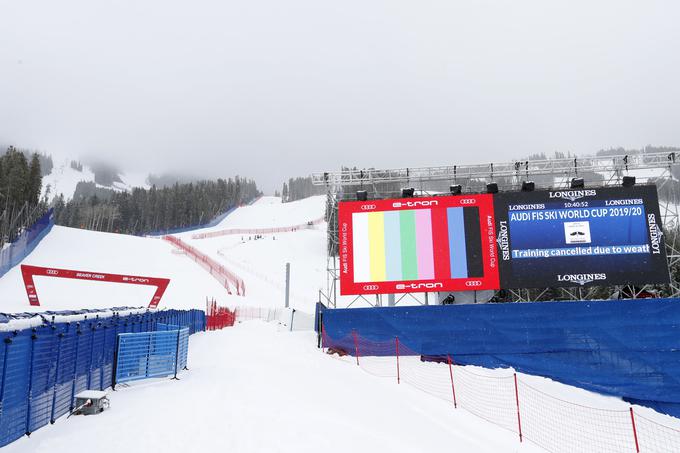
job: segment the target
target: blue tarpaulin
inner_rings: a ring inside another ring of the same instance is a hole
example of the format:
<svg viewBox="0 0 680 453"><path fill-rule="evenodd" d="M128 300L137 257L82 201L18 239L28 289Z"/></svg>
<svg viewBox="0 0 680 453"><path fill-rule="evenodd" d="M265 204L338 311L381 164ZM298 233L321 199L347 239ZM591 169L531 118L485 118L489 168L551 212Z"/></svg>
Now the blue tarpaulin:
<svg viewBox="0 0 680 453"><path fill-rule="evenodd" d="M512 367L521 372L548 377L561 382L605 394L619 396L630 402L653 408L680 418L680 299L637 299L639 300L519 303L472 305L397 307L323 310L323 327L328 344L354 355L353 330L363 339L361 355L385 355L385 348L370 349L370 341L387 341L398 337L400 343L416 353L428 356L452 356L456 363L490 367Z"/></svg>

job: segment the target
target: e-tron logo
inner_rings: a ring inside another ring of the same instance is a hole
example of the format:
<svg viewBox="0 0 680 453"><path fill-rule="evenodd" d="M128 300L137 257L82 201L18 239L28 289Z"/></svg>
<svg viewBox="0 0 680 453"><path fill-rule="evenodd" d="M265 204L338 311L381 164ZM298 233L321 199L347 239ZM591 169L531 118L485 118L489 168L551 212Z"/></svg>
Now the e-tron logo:
<svg viewBox="0 0 680 453"><path fill-rule="evenodd" d="M410 290L431 289L436 289L444 287L442 283L413 283L411 284L396 284L395 287L398 290Z"/></svg>
<svg viewBox="0 0 680 453"><path fill-rule="evenodd" d="M471 281L466 281L465 284L466 287L478 287L482 285L482 282L478 280L469 280Z"/></svg>
<svg viewBox="0 0 680 453"><path fill-rule="evenodd" d="M417 207L423 207L438 206L438 200L414 200L416 201L397 202L393 202L392 207L395 208L401 208L406 207L410 208Z"/></svg>
<svg viewBox="0 0 680 453"><path fill-rule="evenodd" d="M360 209L364 211L368 210L372 210L376 209L376 205L374 204L369 204L367 205L362 205Z"/></svg>
<svg viewBox="0 0 680 453"><path fill-rule="evenodd" d="M590 190L573 190L553 192L549 192L549 198L558 198L567 199L573 202L578 199L590 196L596 196L596 190Z"/></svg>
<svg viewBox="0 0 680 453"><path fill-rule="evenodd" d="M364 285L362 289L365 291L372 291L380 289L378 285Z"/></svg>
<svg viewBox="0 0 680 453"><path fill-rule="evenodd" d="M564 282L575 283L582 286L586 284L591 283L597 281L603 281L607 279L607 275L604 273L590 273L586 274L563 274L557 275L557 282Z"/></svg>
<svg viewBox="0 0 680 453"><path fill-rule="evenodd" d="M477 200L472 198L465 198L461 200L460 199L460 204L467 205L472 205L477 203Z"/></svg>

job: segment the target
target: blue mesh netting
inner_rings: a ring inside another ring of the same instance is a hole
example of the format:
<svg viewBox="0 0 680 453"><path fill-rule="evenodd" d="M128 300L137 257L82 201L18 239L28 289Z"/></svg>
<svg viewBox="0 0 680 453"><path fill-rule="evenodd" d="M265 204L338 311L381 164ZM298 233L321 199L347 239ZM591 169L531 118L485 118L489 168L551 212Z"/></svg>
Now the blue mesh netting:
<svg viewBox="0 0 680 453"><path fill-rule="evenodd" d="M40 326L21 330L0 332L0 410L0 447L8 444L25 434L30 433L55 420L73 409L74 395L83 390L108 388L113 383L113 364L117 333L153 331L156 324L162 323L183 326L182 332L193 333L205 330L205 313L200 310L169 310L122 316L114 316L100 319L96 316L103 310L78 310L65 312L49 312L38 314L0 314L0 324L6 324L12 320L35 317L44 321ZM50 323L51 315L69 315L86 314L92 318L77 322Z"/></svg>
<svg viewBox="0 0 680 453"><path fill-rule="evenodd" d="M46 213L20 235L15 241L5 248L0 251L0 278L11 269L18 264L30 254L40 242L51 230L54 225L54 219L53 210L51 209Z"/></svg>
<svg viewBox="0 0 680 453"><path fill-rule="evenodd" d="M627 301L557 302L440 306L398 307L323 310L323 326L327 344L354 354L353 331L369 342L363 343L359 355L382 355L381 350L370 351L370 342L399 338L400 343L419 354L430 356L451 355L457 363L491 367L512 367L521 372L549 377L561 382L602 393L621 397L630 402L647 406L675 416L680 416L680 299L640 299Z"/></svg>

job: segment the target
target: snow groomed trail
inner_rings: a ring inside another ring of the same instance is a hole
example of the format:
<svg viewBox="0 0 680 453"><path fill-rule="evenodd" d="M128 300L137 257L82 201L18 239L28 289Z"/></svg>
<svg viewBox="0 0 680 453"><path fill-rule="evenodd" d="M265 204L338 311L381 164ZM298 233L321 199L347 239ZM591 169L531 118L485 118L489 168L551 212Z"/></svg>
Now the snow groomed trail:
<svg viewBox="0 0 680 453"><path fill-rule="evenodd" d="M183 373L180 381L151 381L130 386L112 394L112 409L97 417L71 417L8 446L6 452L70 452L82 445L97 445L97 450L106 453L126 449L131 452L156 450L180 453L191 451L400 451L543 452L530 442L519 443L517 435L462 410L454 410L450 402L424 393L432 383L427 370L438 365L413 363L411 377L406 368L402 384L366 375L363 370L386 376L395 371L393 362L379 363L377 373L369 358L358 368L352 359L323 355L316 347L316 337L310 332L289 332L275 324L252 320L221 331L198 334L190 339L189 372ZM159 308L205 308L206 297L214 298L221 307L283 307L285 264L291 262L291 308L313 314L317 293L326 283L326 224L316 222L325 210L325 196L283 204L275 197L263 197L254 204L238 208L214 227L173 235L243 279L246 295L228 294L223 285L187 255L173 251L173 246L160 238L142 238L55 227L24 263L42 266L167 277L172 280ZM5 312L14 312L121 306L144 306L151 296L149 288L91 282L75 282L43 278L36 281L43 306L30 308L17 267L0 280ZM572 403L619 410L625 403L544 379L523 375L533 386ZM277 233L192 236L234 229L277 229ZM479 370L495 379L509 370ZM585 450L594 445L584 440Z"/></svg>
<svg viewBox="0 0 680 453"><path fill-rule="evenodd" d="M111 393L111 410L94 417L73 417L67 421L61 419L52 427L41 430L4 448L9 453L69 453L82 447L93 448L100 453L165 451L174 453L227 451L244 452L310 452L345 453L349 451L432 452L537 452L541 450L529 445L518 445L515 435L462 412L456 412L445 402L430 398L410 387L390 385L357 371L356 366L321 355L315 344L315 336L309 332L278 332L276 325L253 320L221 331L192 335L190 342L189 371L182 374L180 381L144 382Z"/></svg>

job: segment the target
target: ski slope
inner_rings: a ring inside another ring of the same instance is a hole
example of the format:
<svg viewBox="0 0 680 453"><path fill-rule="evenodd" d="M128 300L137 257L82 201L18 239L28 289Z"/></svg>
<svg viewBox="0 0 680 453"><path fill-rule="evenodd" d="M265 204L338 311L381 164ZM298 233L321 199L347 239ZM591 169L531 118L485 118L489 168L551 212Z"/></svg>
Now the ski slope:
<svg viewBox="0 0 680 453"><path fill-rule="evenodd" d="M244 305L272 307L283 306L285 298L285 265L290 262L291 273L290 307L313 314L315 304L318 300L318 291L326 286L326 251L327 237L325 222L292 232L260 235L260 239L253 234L229 235L206 239L192 239L193 234L235 228L260 228L283 227L305 224L323 217L325 210L326 196L318 196L283 204L278 197L262 197L255 204L238 208L215 227L198 230L177 235L181 239L235 272L245 281L246 297L241 300L229 300Z"/></svg>
<svg viewBox="0 0 680 453"><path fill-rule="evenodd" d="M521 445L514 434L461 411L454 411L450 404L434 399L408 386L398 386L362 373L355 366L321 354L316 348L314 334L278 332L275 326L256 321L251 321L220 331L191 336L189 363L190 371L182 373L179 381L164 380L138 383L110 393L111 409L97 416L62 417L53 426L42 429L4 448L7 453L56 453L77 451L81 448L92 448L99 453L163 451L170 453L201 452L308 452L345 453L353 451L392 452L537 452L544 451L527 444Z"/></svg>
<svg viewBox="0 0 680 453"><path fill-rule="evenodd" d="M238 236L228 236L206 240L191 240L192 232L177 235L241 275L246 282L247 298L231 295L201 267L160 238L122 235L56 226L21 264L87 271L169 278L171 282L158 308L205 308L205 297L216 298L221 305L284 306L285 263L290 261L292 269L291 307L313 313L319 290L325 283L326 226L322 224L309 229L257 239ZM3 296L1 312L30 312L123 306L147 307L154 291L153 287L81 281L36 276L35 282L41 304L38 308L29 305L18 265L0 279L0 292ZM234 228L257 228L305 223L324 215L325 197L315 197L298 202L281 204L279 198L264 197L252 206L240 207L213 229Z"/></svg>
<svg viewBox="0 0 680 453"><path fill-rule="evenodd" d="M87 165L83 165L81 172L71 167L71 159L53 156L54 162L54 166L48 175L43 176L41 198L46 196L50 201L61 194L67 201L73 198L76 187L79 182L95 182L95 177L94 173ZM139 173L128 172L120 175L121 181L116 181L110 186L105 186L97 183L97 187L115 190L120 192L125 191L131 191L133 187L149 188L146 175Z"/></svg>
<svg viewBox="0 0 680 453"><path fill-rule="evenodd" d="M95 445L98 452L159 450L174 453L193 451L325 451L330 453L352 451L417 451L533 452L544 451L529 443L519 444L516 435L410 386L367 375L349 358L340 359L324 355L316 348L316 337L310 332L287 332L273 324L251 321L217 332L207 332L190 337L189 372L182 373L180 381L161 380L138 383L111 394L112 409L96 417L64 418L4 448L8 452L70 452L82 445ZM291 263L291 307L312 313L318 290L326 284L326 224L321 224L291 232L262 236L234 235L192 240L192 231L177 236L236 272L246 281L247 297L230 296L215 279L187 256L175 252L171 244L159 238L129 236L55 227L24 263L33 265L170 278L171 282L159 308L204 308L205 297L216 297L221 305L262 307L283 307L285 262ZM36 277L42 307L29 307L18 266L0 279L3 313L119 306L147 306L152 288ZM324 215L325 196L282 204L274 197L264 197L251 206L240 207L212 230L231 228L266 228L304 224ZM541 378L522 375L538 388L565 401L599 408L625 410L629 405L616 398L606 397ZM679 426L678 421L637 406L635 410L670 426ZM508 370L484 370L483 373L508 373Z"/></svg>
<svg viewBox="0 0 680 453"><path fill-rule="evenodd" d="M158 308L205 308L205 296L225 293L224 289L200 267L186 257L175 253L170 245L159 239L104 233L56 226L21 264L96 272L128 274L141 276L170 278L171 280ZM35 277L35 283L41 305L36 307L29 305L19 266L16 266L0 279L0 293L2 297L0 312L33 312L89 308L103 308L124 306L147 307L155 287L84 281L45 277Z"/></svg>

